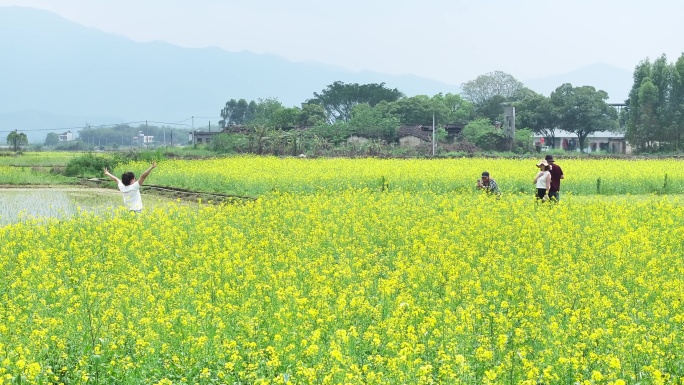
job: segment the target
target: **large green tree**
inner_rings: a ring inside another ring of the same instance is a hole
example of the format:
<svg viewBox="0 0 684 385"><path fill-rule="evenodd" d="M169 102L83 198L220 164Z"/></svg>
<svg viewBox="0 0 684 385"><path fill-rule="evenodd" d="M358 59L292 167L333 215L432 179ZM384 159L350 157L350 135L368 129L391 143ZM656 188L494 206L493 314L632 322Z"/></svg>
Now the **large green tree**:
<svg viewBox="0 0 684 385"><path fill-rule="evenodd" d="M480 103L475 104L475 114L477 118L485 118L494 123L496 122L501 123L504 118L503 114L505 105L509 104L509 99L501 95L494 95L494 96Z"/></svg>
<svg viewBox="0 0 684 385"><path fill-rule="evenodd" d="M285 108L281 102L274 98L266 98L262 99L259 99L256 105L254 116L251 122L247 122L249 126L262 126L269 129L282 128L277 126L279 123L288 124L292 124L292 122L286 122L287 118L284 118L280 112Z"/></svg>
<svg viewBox="0 0 684 385"><path fill-rule="evenodd" d="M657 101L654 117L656 120L657 124L652 130L656 136L668 142L667 147L671 147L668 145L672 142L671 133L672 122L674 112L670 103L670 98L672 86L672 72L673 66L669 64L665 55L662 55L653 62L650 77L656 89Z"/></svg>
<svg viewBox="0 0 684 385"><path fill-rule="evenodd" d="M455 94L437 95L430 97L423 95L402 98L394 102L388 103L381 103L377 107L398 118L401 123L407 125L431 125L433 116L438 124L444 124L463 123L470 119L473 112L473 105L468 101Z"/></svg>
<svg viewBox="0 0 684 385"><path fill-rule="evenodd" d="M402 98L396 101L378 106L381 109L386 109L387 113L397 118L401 124L408 125L424 125L431 124L433 116L439 121L443 120L445 113L444 109L436 105L427 95L418 95L416 96Z"/></svg>
<svg viewBox="0 0 684 385"><path fill-rule="evenodd" d="M525 88L523 84L510 74L500 71L495 71L479 76L475 79L462 84L462 93L466 99L476 104L481 104L496 96L501 96L507 100L513 100L519 98Z"/></svg>
<svg viewBox="0 0 684 385"><path fill-rule="evenodd" d="M341 142L346 141L353 132L348 122L339 121L332 124L325 123L321 123L313 127L309 130L315 142L320 142L314 145L315 148L324 147L323 143L334 145L340 144Z"/></svg>
<svg viewBox="0 0 684 385"><path fill-rule="evenodd" d="M448 93L444 95L440 93L432 97L433 103L444 106L445 115L443 123L449 124L460 123L464 123L474 117L474 105L469 101L464 99L461 95Z"/></svg>
<svg viewBox="0 0 684 385"><path fill-rule="evenodd" d="M646 145L646 133L643 126L641 117L642 113L641 102L639 98L639 90L646 78L650 78L651 72L651 64L648 60L644 60L636 66L633 75L633 84L629 94L629 98L626 103L628 106L628 114L626 134L627 140L638 150L643 149Z"/></svg>
<svg viewBox="0 0 684 385"><path fill-rule="evenodd" d="M558 114L555 107L549 97L536 93L530 95L515 103L516 127L527 128L547 139L553 146L555 143L555 132L558 126Z"/></svg>
<svg viewBox="0 0 684 385"><path fill-rule="evenodd" d="M476 145L483 150L504 151L513 151L519 153L530 152L532 145L532 131L525 129L520 129L516 130L514 139L512 143L508 141L503 131L492 125L489 119L481 118L472 121L463 128L462 135L467 141Z"/></svg>
<svg viewBox="0 0 684 385"><path fill-rule="evenodd" d="M302 127L311 127L326 121L326 116L325 109L321 105L313 104L303 103L301 109L298 119L298 125Z"/></svg>
<svg viewBox="0 0 684 385"><path fill-rule="evenodd" d="M684 54L682 54L674 64L672 68L672 87L670 97L670 102L672 113L672 125L671 130L675 148L680 150L683 146L684 136Z"/></svg>
<svg viewBox="0 0 684 385"><path fill-rule="evenodd" d="M659 88L653 83L652 79L648 77L643 79L642 83L638 91L638 96L640 103L640 107L641 111L638 122L638 129L641 133L642 146L652 143L663 133L659 132L661 125L659 112L662 112L659 102Z"/></svg>
<svg viewBox="0 0 684 385"><path fill-rule="evenodd" d="M45 140L44 145L47 146L53 147L59 144L59 135L53 132L51 132L46 135L46 139Z"/></svg>
<svg viewBox="0 0 684 385"><path fill-rule="evenodd" d="M384 140L388 142L395 140L396 132L399 127L400 123L396 117L384 115L380 109L374 108L367 104L357 104L352 111L352 116L348 124L351 133L363 136L370 139L375 139Z"/></svg>
<svg viewBox="0 0 684 385"><path fill-rule="evenodd" d="M271 117L272 125L277 129L293 128L297 126L301 112L300 108L294 107L284 107L274 111Z"/></svg>
<svg viewBox="0 0 684 385"><path fill-rule="evenodd" d="M28 144L28 139L26 134L14 130L8 134L7 139L7 144L11 146L15 152L19 150L20 147Z"/></svg>
<svg viewBox="0 0 684 385"><path fill-rule="evenodd" d="M470 122L463 128L462 133L463 138L484 150L501 150L504 146L505 138L502 131L493 126L489 120L490 119L482 118Z"/></svg>
<svg viewBox="0 0 684 385"><path fill-rule="evenodd" d="M325 110L329 124L340 121L346 122L350 120L352 115L352 110L355 105L365 103L372 107L383 101L392 102L397 100L404 95L399 90L387 88L384 83L360 84L356 83L346 84L340 81L336 81L320 92L314 92L314 97L305 102L309 104L316 104L321 105Z"/></svg>
<svg viewBox="0 0 684 385"><path fill-rule="evenodd" d="M462 93L466 99L473 103L476 118L486 118L492 122L501 122L503 118L504 105L520 100L532 93L532 92L513 76L501 71L496 71L482 75L471 81L462 84Z"/></svg>
<svg viewBox="0 0 684 385"><path fill-rule="evenodd" d="M558 124L561 129L576 134L578 138L580 147L583 151L586 137L592 133L605 130L613 131L618 129L617 118L617 110L611 106L607 104L608 94L602 90L597 90L591 86L573 87L571 84L567 83L562 85L552 92L550 98L558 113Z"/></svg>
<svg viewBox="0 0 684 385"><path fill-rule="evenodd" d="M651 63L648 59L641 62L634 68L634 81L627 101L626 136L629 141L637 151L663 151L682 150L684 145L684 55L683 53L675 63L668 63L664 54Z"/></svg>
<svg viewBox="0 0 684 385"><path fill-rule="evenodd" d="M218 123L224 128L231 125L244 125L252 122L255 116L257 108L257 103L253 101L248 102L244 99L234 100L236 99L232 99L227 102L222 110L221 109L220 115L223 119Z"/></svg>

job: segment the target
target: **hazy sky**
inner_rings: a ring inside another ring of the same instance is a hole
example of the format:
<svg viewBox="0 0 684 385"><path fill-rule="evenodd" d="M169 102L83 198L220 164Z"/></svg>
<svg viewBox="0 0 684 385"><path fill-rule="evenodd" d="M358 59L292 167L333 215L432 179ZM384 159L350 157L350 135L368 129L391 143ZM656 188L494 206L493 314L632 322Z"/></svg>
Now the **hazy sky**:
<svg viewBox="0 0 684 385"><path fill-rule="evenodd" d="M0 0L0 5L16 5L47 9L78 23L125 36L137 41L163 40L183 47L200 47L217 46L229 51L248 51L273 54L295 61L315 61L355 70L370 70L394 74L410 73L459 85L489 71L502 70L521 80L538 78L564 73L591 64L604 63L631 70L641 60L666 54L672 63L683 53L684 22L680 20L684 11L684 1L672 0L570 0L349 0L345 1L301 0Z"/></svg>

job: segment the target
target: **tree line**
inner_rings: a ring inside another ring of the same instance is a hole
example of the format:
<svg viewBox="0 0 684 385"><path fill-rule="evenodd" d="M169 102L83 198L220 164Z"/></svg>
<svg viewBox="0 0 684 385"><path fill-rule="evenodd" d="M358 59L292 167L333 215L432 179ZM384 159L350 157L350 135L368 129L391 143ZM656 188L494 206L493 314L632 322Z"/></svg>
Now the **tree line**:
<svg viewBox="0 0 684 385"><path fill-rule="evenodd" d="M273 131L286 130L296 127L308 127L307 135L325 143L330 147L342 144L350 137L355 135L385 143L397 143L400 126L431 125L434 119L440 127L456 125L464 128L457 139L486 150L505 150L506 139L502 128L504 106L516 107L518 133L513 147L520 151L529 151L532 133L545 136L553 145L556 131L563 130L576 134L582 149L588 135L597 131L619 129L617 111L607 103L608 93L589 86L574 87L570 84L562 84L548 97L532 91L511 75L500 71L496 71L482 75L471 81L462 84L462 94L447 94L406 96L399 90L386 87L385 83L375 84L348 84L338 81L331 84L297 107L285 107L275 99L263 99L252 101L231 99L222 107L220 124L227 133L255 133L257 138L243 142L250 149L264 150L256 143L262 139L254 127ZM444 139L443 131L438 138ZM241 131L230 128L239 127Z"/></svg>
<svg viewBox="0 0 684 385"><path fill-rule="evenodd" d="M73 151L87 151L95 149L117 149L121 147L140 146L149 144L154 146L161 145L187 145L190 129L169 127L165 126L149 125L135 127L128 124L118 124L110 126L89 126L77 132L72 141L61 141L58 134L53 132L47 133L43 143L31 145L38 149L44 146L54 150ZM14 130L7 135L7 143L14 152L29 144L27 134ZM154 138L154 143L146 143L140 139L141 135Z"/></svg>
<svg viewBox="0 0 684 385"><path fill-rule="evenodd" d="M669 63L664 55L652 62L647 59L639 63L634 70L634 83L620 115L615 108L607 104L608 94L589 85L575 86L566 83L559 86L548 96L534 92L511 75L500 71L490 72L462 84L460 94L446 94L407 96L398 89L387 87L385 83L360 84L337 81L316 92L299 106L287 107L275 98L253 100L231 99L220 110L219 126L227 137L217 137L210 147L218 151L242 151L262 153L294 153L304 150L333 149L347 144L348 137L358 136L371 140L370 147L389 146L397 143L401 126L430 126L434 120L439 128L436 137L443 145L453 140L485 150L502 150L506 141L502 128L504 106L515 106L517 131L514 148L519 152L530 151L532 133L544 137L552 147L560 130L575 134L581 150L586 147L586 137L597 131L623 132L635 151L682 151L684 143L684 54L674 63ZM121 125L113 127L90 127L79 132L80 141L95 146L131 145L140 128ZM185 144L187 130L176 129L176 138L170 128L151 126L144 135L155 135L157 141L168 132L168 143ZM461 135L447 139L444 128L449 125L462 127ZM17 132L8 135L8 143L16 147L25 144ZM45 145L55 145L57 134L48 134Z"/></svg>
<svg viewBox="0 0 684 385"><path fill-rule="evenodd" d="M634 70L634 82L626 102L627 106L621 119L626 125L626 136L629 142L638 150L644 152L669 151L682 151L684 147L684 53L675 62L670 64L664 54L652 62L647 59L639 63Z"/></svg>

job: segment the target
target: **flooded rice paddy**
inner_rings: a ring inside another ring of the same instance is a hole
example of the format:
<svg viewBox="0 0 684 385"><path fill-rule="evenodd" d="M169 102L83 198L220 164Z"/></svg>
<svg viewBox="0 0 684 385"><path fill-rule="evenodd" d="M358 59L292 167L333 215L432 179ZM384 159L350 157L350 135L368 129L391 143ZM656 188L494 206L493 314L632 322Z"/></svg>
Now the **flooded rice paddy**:
<svg viewBox="0 0 684 385"><path fill-rule="evenodd" d="M116 210L124 205L121 194L118 190L112 189L73 187L22 187L20 188L0 188L0 226L32 219L47 218L66 219L81 211L98 213ZM175 200L173 199L143 192L143 202L145 211L168 203ZM187 201L182 204L192 204Z"/></svg>

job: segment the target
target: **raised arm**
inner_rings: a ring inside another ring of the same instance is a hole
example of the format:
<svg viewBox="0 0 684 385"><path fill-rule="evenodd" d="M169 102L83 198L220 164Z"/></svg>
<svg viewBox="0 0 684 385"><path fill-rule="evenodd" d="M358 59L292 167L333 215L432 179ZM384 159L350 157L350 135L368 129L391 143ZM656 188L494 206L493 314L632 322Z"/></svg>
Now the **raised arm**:
<svg viewBox="0 0 684 385"><path fill-rule="evenodd" d="M120 181L117 177L113 175L109 172L108 168L104 168L104 175L108 177L114 181L118 183L116 184L120 183Z"/></svg>
<svg viewBox="0 0 684 385"><path fill-rule="evenodd" d="M140 176L138 180L138 184L142 186L143 183L146 178L150 173L156 166L156 162L153 162L149 168Z"/></svg>

